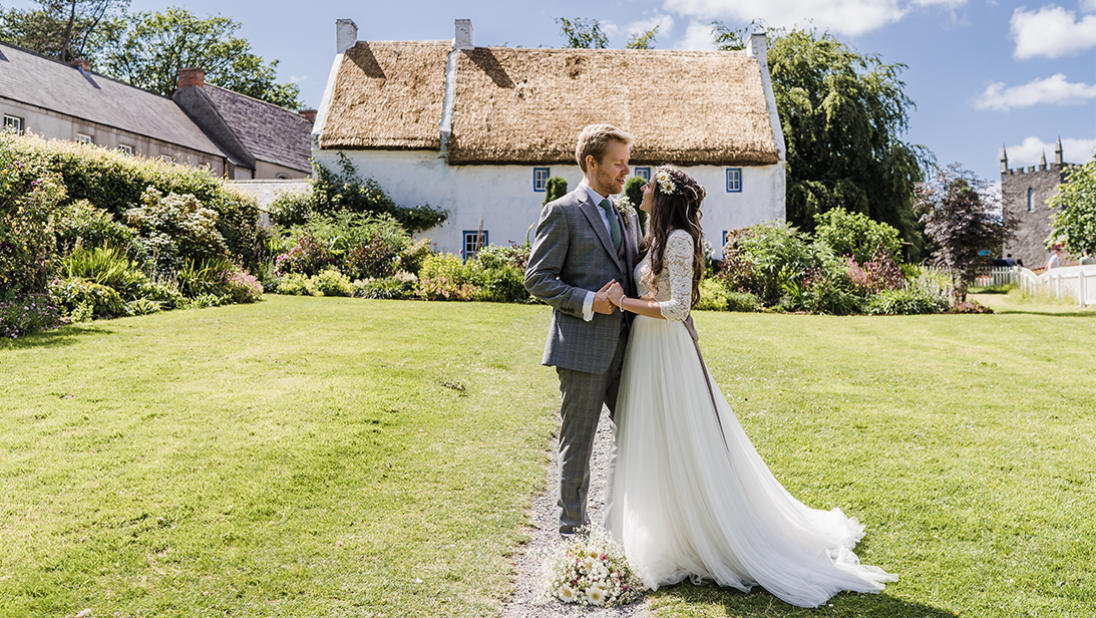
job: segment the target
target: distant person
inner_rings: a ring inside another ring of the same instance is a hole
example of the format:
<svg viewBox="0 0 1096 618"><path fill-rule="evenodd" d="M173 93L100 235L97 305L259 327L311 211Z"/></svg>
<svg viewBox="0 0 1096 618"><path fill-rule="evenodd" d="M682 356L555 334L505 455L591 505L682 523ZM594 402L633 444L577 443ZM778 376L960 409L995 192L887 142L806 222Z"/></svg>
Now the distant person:
<svg viewBox="0 0 1096 618"><path fill-rule="evenodd" d="M1007 254L1005 260L1006 265L1010 267L1015 267L1019 265L1022 266L1022 263L1018 263L1018 261L1014 259L1011 254Z"/></svg>
<svg viewBox="0 0 1096 618"><path fill-rule="evenodd" d="M1063 245L1061 244L1056 244L1053 248L1052 252L1047 261L1045 267L1047 270L1059 268L1061 265L1062 260L1064 256Z"/></svg>
<svg viewBox="0 0 1096 618"><path fill-rule="evenodd" d="M1086 247L1083 251L1083 255L1080 261L1080 265L1096 265L1096 258L1093 257L1092 253L1092 249Z"/></svg>

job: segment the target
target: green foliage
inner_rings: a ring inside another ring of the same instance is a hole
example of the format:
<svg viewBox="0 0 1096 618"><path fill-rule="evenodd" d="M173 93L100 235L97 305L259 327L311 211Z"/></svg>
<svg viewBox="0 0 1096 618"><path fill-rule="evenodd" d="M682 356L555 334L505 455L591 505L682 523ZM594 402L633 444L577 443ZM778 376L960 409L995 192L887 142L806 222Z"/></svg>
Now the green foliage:
<svg viewBox="0 0 1096 618"><path fill-rule="evenodd" d="M56 241L51 226L51 213L66 197L66 189L59 175L43 169L34 161L28 161L5 147L5 143L15 138L9 133L0 132L0 300L9 299L18 294L31 295L44 294L53 264Z"/></svg>
<svg viewBox="0 0 1096 618"><path fill-rule="evenodd" d="M568 193L568 182L563 178L558 176L554 176L547 179L545 186L545 196L541 206L546 205L551 202L564 196Z"/></svg>
<svg viewBox="0 0 1096 618"><path fill-rule="evenodd" d="M138 250L139 246L136 242L137 235L134 230L119 222L107 211L96 207L83 198L57 209L54 224L58 253L64 255L79 247L93 248L98 247L110 247L125 250Z"/></svg>
<svg viewBox="0 0 1096 618"><path fill-rule="evenodd" d="M1059 185L1055 194L1048 202L1049 207L1058 209L1052 217L1052 236L1048 241L1048 247L1057 242L1063 243L1066 250L1074 254L1080 254L1085 248L1096 249L1096 156L1079 168L1072 168L1069 172L1066 182Z"/></svg>
<svg viewBox="0 0 1096 618"><path fill-rule="evenodd" d="M76 278L55 281L50 287L49 292L52 301L61 311L63 315L73 317L73 321L84 321L94 318L108 318L124 315L124 302L117 291L104 285L83 279Z"/></svg>
<svg viewBox="0 0 1096 618"><path fill-rule="evenodd" d="M373 178L362 180L352 162L343 152L338 152L339 171L334 171L317 162L313 163L314 176L311 197L311 213L327 215L340 211L361 214L389 215L408 231L414 233L438 226L448 218L448 212L428 205L413 207L398 206Z"/></svg>
<svg viewBox="0 0 1096 618"><path fill-rule="evenodd" d="M728 244L723 251L730 261L736 260L746 263L748 273L734 273L739 279L728 281L730 289L755 293L767 305L774 305L785 293L786 285L802 278L807 272L820 268L824 249L809 243L806 236L785 222L769 222L752 226L729 236Z"/></svg>
<svg viewBox="0 0 1096 618"><path fill-rule="evenodd" d="M575 48L598 49L606 48L609 40L602 30L598 19L576 18L572 20L560 17L555 19L556 23L560 25L560 36L564 38L566 48Z"/></svg>
<svg viewBox="0 0 1096 618"><path fill-rule="evenodd" d="M834 208L860 213L897 229L904 240L913 244L916 260L924 244L913 210L915 184L924 178L924 169L931 164L932 155L925 147L901 141L913 103L905 94L899 75L907 67L903 64L885 64L878 55L862 56L827 32L820 33L813 29L771 30L767 60L787 151L786 184L787 220L801 230L812 231L816 216ZM715 21L713 31L720 49L742 49L748 31L729 29Z"/></svg>
<svg viewBox="0 0 1096 618"><path fill-rule="evenodd" d="M276 84L277 59L265 64L262 58L252 53L249 42L234 35L242 24L227 17L215 15L203 19L180 7L171 7L163 12L138 12L128 16L128 28L123 35L115 38L103 53L103 71L109 76L165 96L171 96L176 90L178 69L186 67L200 67L204 69L206 82L292 110L299 109L299 88L295 83Z"/></svg>
<svg viewBox="0 0 1096 618"><path fill-rule="evenodd" d="M235 303L241 304L255 302L260 299L263 292L263 286L256 277L246 272L239 269L234 269L225 277L224 287L226 294Z"/></svg>
<svg viewBox="0 0 1096 618"><path fill-rule="evenodd" d="M225 258L207 258L205 259L185 259L177 274L178 288L185 296L196 299L207 295L225 296L227 292L226 282L230 274L234 272L236 268L232 262Z"/></svg>
<svg viewBox="0 0 1096 618"><path fill-rule="evenodd" d="M465 266L459 257L454 254L432 254L425 259L419 274L419 295L426 300L453 300L468 301L472 300L478 290L469 279Z"/></svg>
<svg viewBox="0 0 1096 618"><path fill-rule="evenodd" d="M121 17L130 0L37 0L38 8L32 9L0 8L0 40L64 62L70 62L75 59L89 59L94 61L108 42L119 36L125 28L125 20Z"/></svg>
<svg viewBox="0 0 1096 618"><path fill-rule="evenodd" d="M761 311L763 306L760 299L756 296L752 294L744 292L728 291L726 295L727 306L725 310L735 312L756 312Z"/></svg>
<svg viewBox="0 0 1096 618"><path fill-rule="evenodd" d="M898 230L887 224L874 221L863 213L850 212L838 207L815 215L815 241L827 244L835 255L852 257L858 262L863 263L873 260L881 245L895 261L901 258L901 243Z"/></svg>
<svg viewBox="0 0 1096 618"><path fill-rule="evenodd" d="M700 298L694 309L702 311L726 311L728 306L727 297L728 290L719 280L707 278L701 281L699 288Z"/></svg>
<svg viewBox="0 0 1096 618"><path fill-rule="evenodd" d="M60 260L60 274L67 279L81 279L112 288L125 300L133 300L141 296L149 282L147 277L138 264L113 247L98 247L94 248L78 248Z"/></svg>
<svg viewBox="0 0 1096 618"><path fill-rule="evenodd" d="M306 225L293 230L293 235L310 234L324 247L332 262L351 278L381 278L392 276L401 266L401 259L405 251L411 248L413 241L396 220L388 214L378 215L338 211L327 216L313 215ZM408 260L412 263L418 258Z"/></svg>
<svg viewBox="0 0 1096 618"><path fill-rule="evenodd" d="M93 206L111 213L119 220L123 219L127 210L140 205L149 186L163 195L193 195L202 206L217 213L216 227L231 254L248 268L254 268L261 251L261 235L258 224L258 207L253 198L226 187L223 181L212 176L207 170L129 156L104 148L60 141L49 142L32 135L17 136L10 133L0 133L0 158L23 163L28 170L37 170L34 177L54 173L59 174L66 194L56 205L64 206L83 199Z"/></svg>
<svg viewBox="0 0 1096 618"><path fill-rule="evenodd" d="M647 182L641 177L637 176L633 176L626 181L624 190L624 194L635 209L640 222L641 234L645 233L647 217L647 213L640 209L643 199L643 187Z"/></svg>
<svg viewBox="0 0 1096 618"><path fill-rule="evenodd" d="M343 297L352 296L354 289L352 283L346 276L336 270L329 269L320 272L320 273L311 277L311 282L314 289L324 296L334 296Z"/></svg>
<svg viewBox="0 0 1096 618"><path fill-rule="evenodd" d="M124 315L129 316L136 316L147 315L163 311L163 305L157 301L144 298L140 298L135 300L124 303L123 310Z"/></svg>
<svg viewBox="0 0 1096 618"><path fill-rule="evenodd" d="M353 295L360 298L373 299L404 299L413 297L418 278L409 273L399 273L395 276L382 279L370 279L355 281Z"/></svg>
<svg viewBox="0 0 1096 618"><path fill-rule="evenodd" d="M268 207L271 223L286 228L305 224L308 220L313 208L313 198L310 192L286 192L279 193Z"/></svg>
<svg viewBox="0 0 1096 618"><path fill-rule="evenodd" d="M625 46L626 49L654 49L654 45L655 37L659 29L661 24L656 24L653 28L641 33L634 33L630 36L628 41Z"/></svg>
<svg viewBox="0 0 1096 618"><path fill-rule="evenodd" d="M312 234L310 230L306 230L298 239L296 245L287 253L277 256L275 262L275 276L291 273L310 275L315 274L326 268L334 262L325 246Z"/></svg>
<svg viewBox="0 0 1096 618"><path fill-rule="evenodd" d="M225 240L217 229L218 214L213 210L202 206L195 196L171 194L165 196L154 187L148 187L142 196L140 205L126 211L126 223L139 232L137 242L152 262L157 271L165 272L177 269L186 260L226 259L229 254Z"/></svg>
<svg viewBox="0 0 1096 618"><path fill-rule="evenodd" d="M307 275L299 273L290 273L281 278L278 284L277 290L278 294L304 296L323 296L322 292L316 289L311 277Z"/></svg>

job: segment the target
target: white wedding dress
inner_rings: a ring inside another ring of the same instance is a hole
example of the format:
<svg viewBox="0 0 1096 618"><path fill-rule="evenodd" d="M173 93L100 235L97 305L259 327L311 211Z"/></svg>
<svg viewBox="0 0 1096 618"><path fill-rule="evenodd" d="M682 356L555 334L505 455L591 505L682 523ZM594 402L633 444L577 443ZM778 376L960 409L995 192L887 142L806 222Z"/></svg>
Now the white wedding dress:
<svg viewBox="0 0 1096 618"><path fill-rule="evenodd" d="M884 582L898 579L876 567L861 565L852 550L864 533L864 527L838 510L814 510L795 499L778 482L754 448L714 381L709 392L704 368L684 320L689 316L693 252L692 238L686 231L676 230L669 235L655 297L666 320L635 315L625 359L616 414L618 456L607 525L614 538L623 545L629 563L649 588L678 583L688 576L696 584L713 582L747 591L757 584L788 603L803 607L818 607L839 591L880 592ZM649 294L650 254L635 268L640 295Z"/></svg>

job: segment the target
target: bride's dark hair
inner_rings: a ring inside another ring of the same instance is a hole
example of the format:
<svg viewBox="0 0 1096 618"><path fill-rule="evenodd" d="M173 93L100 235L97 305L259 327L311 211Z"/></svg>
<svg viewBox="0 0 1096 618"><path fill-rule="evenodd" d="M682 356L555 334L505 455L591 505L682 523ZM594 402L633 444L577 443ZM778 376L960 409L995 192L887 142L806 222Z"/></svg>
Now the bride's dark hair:
<svg viewBox="0 0 1096 618"><path fill-rule="evenodd" d="M693 267L691 307L695 306L699 300L699 285L704 273L705 257L703 247L703 236L700 224L701 214L700 209L706 190L689 175L673 165L665 164L655 169L648 183L655 183L654 201L648 218L646 235L639 248L640 261L650 251L652 255L649 287L657 292L657 282L663 267L663 255L668 235L675 229L681 229L689 233L693 241ZM667 174L673 186L672 193L666 193L657 181L663 172Z"/></svg>

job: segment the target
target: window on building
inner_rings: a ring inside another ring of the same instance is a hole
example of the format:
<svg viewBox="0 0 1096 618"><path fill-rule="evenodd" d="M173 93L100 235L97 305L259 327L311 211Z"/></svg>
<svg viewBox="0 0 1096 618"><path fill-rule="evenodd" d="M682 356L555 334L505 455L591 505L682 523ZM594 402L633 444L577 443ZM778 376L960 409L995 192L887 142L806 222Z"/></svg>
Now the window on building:
<svg viewBox="0 0 1096 618"><path fill-rule="evenodd" d="M276 179L281 180L288 180L291 178L286 174L282 173L278 173L280 174L277 174Z"/></svg>
<svg viewBox="0 0 1096 618"><path fill-rule="evenodd" d="M5 114L3 117L3 126L4 130L9 130L22 135L24 128L24 122L23 118Z"/></svg>
<svg viewBox="0 0 1096 618"><path fill-rule="evenodd" d="M741 168L728 168L726 171L726 192L741 192L742 190Z"/></svg>
<svg viewBox="0 0 1096 618"><path fill-rule="evenodd" d="M544 167L538 167L533 169L533 188L535 192L544 192L546 189L546 183L550 175L550 168Z"/></svg>
<svg viewBox="0 0 1096 618"><path fill-rule="evenodd" d="M1033 189L1029 187L1027 191L1027 211L1031 213L1034 209Z"/></svg>
<svg viewBox="0 0 1096 618"><path fill-rule="evenodd" d="M160 155L158 158L163 161L169 163L175 163L176 161L175 157L171 155Z"/></svg>
<svg viewBox="0 0 1096 618"><path fill-rule="evenodd" d="M634 175L642 178L646 181L649 181L651 176L651 167L636 167L634 170Z"/></svg>
<svg viewBox="0 0 1096 618"><path fill-rule="evenodd" d="M116 147L118 151L128 155L134 155L134 150L132 146L124 144L120 144Z"/></svg>
<svg viewBox="0 0 1096 618"><path fill-rule="evenodd" d="M463 255L465 261L474 258L477 252L488 244L488 232L485 230L481 232L479 230L463 231L464 244Z"/></svg>
<svg viewBox="0 0 1096 618"><path fill-rule="evenodd" d="M92 136L87 134L77 133L76 138L76 142L84 144L92 144L93 140Z"/></svg>

